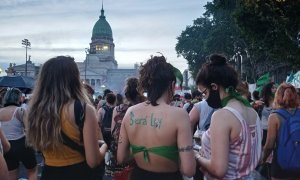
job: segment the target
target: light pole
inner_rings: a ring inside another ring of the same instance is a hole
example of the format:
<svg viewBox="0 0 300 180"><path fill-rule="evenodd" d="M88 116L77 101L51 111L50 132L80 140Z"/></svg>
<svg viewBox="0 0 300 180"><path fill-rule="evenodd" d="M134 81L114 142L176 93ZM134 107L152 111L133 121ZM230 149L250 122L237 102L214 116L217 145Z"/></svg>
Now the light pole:
<svg viewBox="0 0 300 180"><path fill-rule="evenodd" d="M86 77L87 61L88 57L87 56L89 52L89 49L87 48L85 48L86 55L85 64L85 82L87 80Z"/></svg>
<svg viewBox="0 0 300 180"><path fill-rule="evenodd" d="M25 71L25 76L27 76L27 49L29 48L30 50L31 44L28 39L24 39L23 41L22 39L22 46L23 44L26 50L26 56Z"/></svg>

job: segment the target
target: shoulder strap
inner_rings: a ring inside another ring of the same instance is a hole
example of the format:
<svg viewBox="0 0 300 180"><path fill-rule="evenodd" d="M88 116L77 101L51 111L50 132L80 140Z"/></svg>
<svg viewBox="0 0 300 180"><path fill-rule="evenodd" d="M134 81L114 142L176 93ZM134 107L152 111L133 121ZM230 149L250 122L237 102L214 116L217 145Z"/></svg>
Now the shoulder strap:
<svg viewBox="0 0 300 180"><path fill-rule="evenodd" d="M289 112L284 109L280 109L276 110L273 112L278 114L285 119L287 119L291 117L292 116ZM296 111L298 110L297 108Z"/></svg>
<svg viewBox="0 0 300 180"><path fill-rule="evenodd" d="M84 124L85 116L86 103L83 104L83 107L79 100L75 100L74 105L74 112L76 125L78 126L80 133L80 137L81 143L83 140L83 128ZM83 155L84 157L85 155L85 151L84 146L80 145L75 142L62 131L61 133L63 141L63 144L77 151Z"/></svg>
<svg viewBox="0 0 300 180"><path fill-rule="evenodd" d="M75 142L70 138L62 131L61 133L63 141L63 144L69 147L74 150L78 151L81 155L85 156L85 151L84 146L82 146L80 145Z"/></svg>
<svg viewBox="0 0 300 180"><path fill-rule="evenodd" d="M83 142L83 128L85 119L85 115L86 103L83 104L83 107L80 101L79 100L75 100L74 105L74 111L75 117L75 121L79 129L80 133L80 141Z"/></svg>
<svg viewBox="0 0 300 180"><path fill-rule="evenodd" d="M227 107L223 107L223 109L226 109L233 113L237 118L237 120L238 118L241 123L243 123L241 122L245 120L244 119L242 115L236 110L233 108L226 106Z"/></svg>

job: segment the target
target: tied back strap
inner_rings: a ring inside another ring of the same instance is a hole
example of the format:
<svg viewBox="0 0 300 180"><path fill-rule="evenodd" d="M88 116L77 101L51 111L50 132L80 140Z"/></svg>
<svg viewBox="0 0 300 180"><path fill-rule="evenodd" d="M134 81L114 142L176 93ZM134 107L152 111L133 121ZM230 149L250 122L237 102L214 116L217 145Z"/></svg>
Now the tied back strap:
<svg viewBox="0 0 300 180"><path fill-rule="evenodd" d="M178 150L177 146L163 146L157 147L147 148L144 146L129 145L131 146L131 151L133 155L140 152L143 152L144 160L144 161L148 163L150 161L149 158L149 152L166 158L176 163L178 163L179 156L178 151Z"/></svg>

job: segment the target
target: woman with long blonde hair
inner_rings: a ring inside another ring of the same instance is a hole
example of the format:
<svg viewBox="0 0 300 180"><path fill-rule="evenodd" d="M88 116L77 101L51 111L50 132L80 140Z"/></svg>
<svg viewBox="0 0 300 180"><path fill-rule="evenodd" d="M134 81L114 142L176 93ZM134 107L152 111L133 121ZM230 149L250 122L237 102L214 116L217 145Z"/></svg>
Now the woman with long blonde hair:
<svg viewBox="0 0 300 180"><path fill-rule="evenodd" d="M98 127L96 113L95 109L89 100L80 81L79 71L77 66L72 57L59 56L49 60L43 65L38 77L29 106L27 138L28 144L41 151L45 159L45 165L42 174L42 179L91 179L91 169L100 164L108 147L104 144L99 149L97 138ZM75 120L75 112L74 105L76 101L81 103L84 111L84 124L81 132ZM65 144L61 134L64 134L75 143L84 147L85 155Z"/></svg>

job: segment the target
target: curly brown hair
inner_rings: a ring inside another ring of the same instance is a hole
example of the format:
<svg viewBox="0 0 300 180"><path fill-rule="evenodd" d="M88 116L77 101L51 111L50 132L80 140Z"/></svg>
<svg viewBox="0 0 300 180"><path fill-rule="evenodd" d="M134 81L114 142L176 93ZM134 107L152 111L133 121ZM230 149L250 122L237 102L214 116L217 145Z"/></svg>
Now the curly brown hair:
<svg viewBox="0 0 300 180"><path fill-rule="evenodd" d="M172 82L176 82L176 76L175 78L174 68L171 64L166 62L166 60L164 56L153 56L143 65L141 66L140 73L139 84L140 88L146 92L147 92L147 98L150 104L154 106L158 105L156 101L168 90L171 89Z"/></svg>

